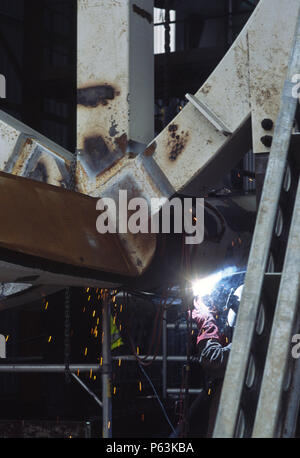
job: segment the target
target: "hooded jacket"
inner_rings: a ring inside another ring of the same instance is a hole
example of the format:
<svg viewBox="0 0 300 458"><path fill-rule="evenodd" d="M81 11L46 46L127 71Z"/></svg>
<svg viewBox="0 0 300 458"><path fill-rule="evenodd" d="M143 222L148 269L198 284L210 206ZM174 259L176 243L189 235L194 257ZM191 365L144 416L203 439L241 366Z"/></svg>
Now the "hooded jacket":
<svg viewBox="0 0 300 458"><path fill-rule="evenodd" d="M197 343L198 355L191 360L198 361L204 369L210 372L215 376L220 376L224 373L229 354L229 351L231 347L231 343L227 344L225 335L221 333L217 323L217 321L213 313L207 309L201 308L195 308L192 312L192 319L196 322L198 330Z"/></svg>

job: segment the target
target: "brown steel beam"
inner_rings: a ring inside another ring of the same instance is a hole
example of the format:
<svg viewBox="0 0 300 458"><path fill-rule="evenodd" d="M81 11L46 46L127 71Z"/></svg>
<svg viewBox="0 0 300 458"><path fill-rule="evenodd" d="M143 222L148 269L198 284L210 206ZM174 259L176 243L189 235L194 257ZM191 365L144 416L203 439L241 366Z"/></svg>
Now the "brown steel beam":
<svg viewBox="0 0 300 458"><path fill-rule="evenodd" d="M65 264L130 277L137 275L135 267L130 263L117 234L99 234L96 229L96 219L99 214L96 210L96 203L97 199L54 186L24 178L0 172L0 205L2 214L0 248Z"/></svg>

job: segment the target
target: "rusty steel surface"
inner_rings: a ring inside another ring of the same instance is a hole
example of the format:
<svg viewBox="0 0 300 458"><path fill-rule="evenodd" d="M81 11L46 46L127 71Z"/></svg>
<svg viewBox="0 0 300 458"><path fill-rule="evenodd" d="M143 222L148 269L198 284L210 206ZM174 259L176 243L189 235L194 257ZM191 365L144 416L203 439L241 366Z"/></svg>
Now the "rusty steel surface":
<svg viewBox="0 0 300 458"><path fill-rule="evenodd" d="M77 188L80 192L96 197L114 197L117 203L116 189L126 189L131 196L145 194L143 188L147 183L147 174L140 175L136 169L129 167L133 157L144 149L154 136L154 87L153 20L152 16L153 0L123 0L122 2L113 0L78 0L78 40L77 63ZM149 234L128 234L120 234L120 239L129 259L136 267L141 274L149 264L156 247L156 236ZM109 190L103 188L106 181L110 182Z"/></svg>
<svg viewBox="0 0 300 458"><path fill-rule="evenodd" d="M102 184L112 176L117 174L120 168L127 164L131 156L144 149L154 136L154 69L152 0L123 0L122 2L113 0L78 0L78 4L77 109L77 138L78 160L77 176L78 188L81 192L92 195L95 190L99 190Z"/></svg>
<svg viewBox="0 0 300 458"><path fill-rule="evenodd" d="M228 158L228 169L224 169L224 174L230 171L232 165L230 145L241 128L252 117L254 152L257 153L270 150L261 143L262 129L261 123L263 119L271 116L273 120L277 115L284 76L288 61L288 51L291 46L292 33L295 23L297 0L280 2L276 0L276 7L273 0L262 0L237 39L211 75L195 95L200 104L208 109L207 117L204 111L200 112L190 101L173 120L145 149L143 156L151 159L154 166L160 171L160 175L147 173L142 177L144 190L148 187L154 191L148 198L159 195L160 182L168 183L168 192L164 197L170 197L172 193L182 191L195 176L200 176L212 162L217 169L222 152L225 147ZM94 196L108 195L116 179L125 184L125 177L136 175L136 171L141 165L140 156L130 159L125 155L128 147L128 138L126 132L121 130L121 136L114 139L115 144L114 153L109 156L116 160L108 170L102 170L95 164L95 168L98 173L97 180L93 180L87 175L82 173L83 159L79 159L78 180L83 190ZM226 135L218 130L210 121L209 113L214 113L232 134ZM99 160L101 156L102 140L92 137L92 145L90 149ZM283 18L277 12L284 7L289 13L290 28L283 29ZM246 153L241 147L240 158ZM276 52L276 46L283 51ZM99 116L103 107L99 107ZM113 101L107 100L108 105ZM271 113L269 107L273 107ZM238 163L239 158L235 156Z"/></svg>
<svg viewBox="0 0 300 458"><path fill-rule="evenodd" d="M294 32L296 24L299 4L298 0L268 0L261 3L260 7L253 13L248 33L249 61L249 81L251 112L252 117L253 149L254 153L270 152L271 146L267 146L262 143L261 138L267 135L274 135L275 124L279 111L280 106L281 94L288 66L290 51L293 44ZM273 123L273 128L270 130L265 130L262 125L263 119L270 119ZM280 10L286 12L283 14L278 13Z"/></svg>
<svg viewBox="0 0 300 458"><path fill-rule="evenodd" d="M233 136L226 137L214 127L206 116L189 102L168 126L153 140L153 24L151 14L152 2L127 0L123 2L87 0L78 0L78 43L77 146L78 152L77 185L80 192L99 198L109 187L114 176L123 176L123 169L137 168L136 154L145 151L146 156L151 156L161 174L170 184L170 192L182 190L194 177L202 173L213 160L218 167L217 156L251 114L254 152L267 152L271 148L262 144L261 139L266 132L260 123L266 118L275 121L279 107L280 93L287 64L298 0L261 1L241 33L215 70L195 95L197 99L220 119L233 132ZM69 172L72 155L2 112L0 112L1 153L0 158L0 170L64 187L69 183ZM284 27L285 19L277 11L283 7L288 11L289 27ZM151 185L152 177L146 174L142 179Z"/></svg>
<svg viewBox="0 0 300 458"><path fill-rule="evenodd" d="M117 234L99 234L96 229L96 204L95 199L56 187L4 173L0 173L0 208L6 218L2 218L0 237L0 247L26 254L71 265L107 272L129 276L137 275L137 271L131 263L121 244Z"/></svg>
<svg viewBox="0 0 300 458"><path fill-rule="evenodd" d="M6 113L0 110L0 171L30 178L34 180L65 188L69 187L70 179L70 168L73 156L71 153Z"/></svg>
<svg viewBox="0 0 300 458"><path fill-rule="evenodd" d="M190 102L157 137L153 140L153 125L154 73L152 0L78 0L77 145L78 155L76 177L78 192L93 197L115 197L118 190L128 190L128 197L144 197L148 202L153 198L170 198L174 193L182 191L197 176L201 177L210 168L221 169L226 175L249 149L248 141L243 147L236 139L252 117L254 152L261 152L257 146L257 140L261 134L260 118L276 114L282 77L287 65L287 58L298 0L262 0L238 37L212 74L195 95L204 110L200 111ZM22 176L63 188L69 187L72 180L71 167L73 155L3 112L0 112L0 171ZM122 259L120 268L123 272L126 262L132 272L142 273L150 264L156 247L156 236L149 234L121 234L117 237L110 234L104 239L114 247L116 239L121 247ZM56 240L55 253L58 259L69 259L77 265L81 256L81 246L88 246L84 226L74 227L73 233L84 238L73 253L68 253L68 247ZM109 271L117 269L114 259L103 249L100 264ZM213 113L222 124L228 127L229 135L219 131L210 120L209 113ZM283 9L287 12L292 30L284 30L279 12ZM53 217L63 233L63 211L61 202L59 210ZM40 254L54 255L50 246L42 248L42 241L37 233ZM10 244L18 249L25 240L16 236L15 241L11 237ZM96 250L85 260L93 265L97 264ZM90 228L95 225L95 212L88 215ZM82 202L83 196L69 198ZM49 201L55 191L49 191ZM29 249L30 241L28 236L26 249ZM284 51L276 52L276 46ZM30 211L35 212L33 203ZM274 106L274 114L269 108ZM238 143L238 148L231 146Z"/></svg>

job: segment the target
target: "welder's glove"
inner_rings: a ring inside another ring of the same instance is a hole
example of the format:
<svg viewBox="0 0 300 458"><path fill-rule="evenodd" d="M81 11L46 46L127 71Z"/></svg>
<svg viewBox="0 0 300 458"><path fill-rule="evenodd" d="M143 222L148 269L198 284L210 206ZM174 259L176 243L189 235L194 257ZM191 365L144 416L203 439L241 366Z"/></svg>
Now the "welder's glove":
<svg viewBox="0 0 300 458"><path fill-rule="evenodd" d="M203 341L200 347L198 356L192 358L192 362L199 362L204 369L215 370L220 370L225 369L231 347L231 343L224 348L218 341L209 339L210 340Z"/></svg>

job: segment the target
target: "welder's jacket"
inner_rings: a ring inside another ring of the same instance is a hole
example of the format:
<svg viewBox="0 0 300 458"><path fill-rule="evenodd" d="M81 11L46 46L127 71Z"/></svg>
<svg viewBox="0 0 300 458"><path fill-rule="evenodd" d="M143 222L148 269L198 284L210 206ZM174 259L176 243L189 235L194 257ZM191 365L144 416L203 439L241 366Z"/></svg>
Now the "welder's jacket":
<svg viewBox="0 0 300 458"><path fill-rule="evenodd" d="M195 308L192 313L192 318L196 323L198 328L197 345L198 355L191 359L195 362L198 361L206 372L214 378L217 378L223 376L228 358L231 345L226 343L226 336L220 332L214 315L210 312L204 313L199 313Z"/></svg>

